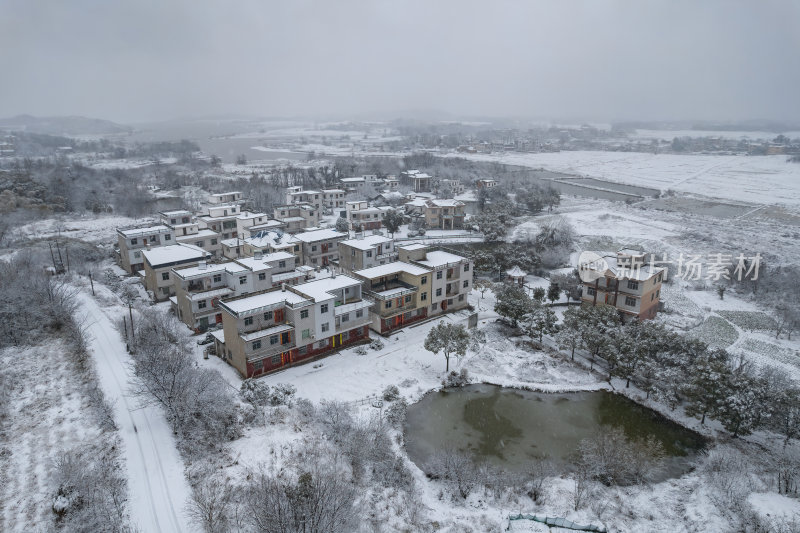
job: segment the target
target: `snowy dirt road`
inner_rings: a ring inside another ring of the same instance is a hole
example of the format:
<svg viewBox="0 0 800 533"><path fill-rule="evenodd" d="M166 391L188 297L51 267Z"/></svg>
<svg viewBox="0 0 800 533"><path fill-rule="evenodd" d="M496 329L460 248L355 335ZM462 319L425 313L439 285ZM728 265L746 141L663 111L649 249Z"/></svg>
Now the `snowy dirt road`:
<svg viewBox="0 0 800 533"><path fill-rule="evenodd" d="M132 523L144 532L165 533L192 531L184 511L191 491L184 475L184 464L176 448L173 435L164 415L157 406L140 407L140 402L129 394L130 357L126 350L125 344L107 314L90 295L81 293L78 298L81 305L80 312L86 315L87 331L90 338L89 347L96 364L100 383L107 398L114 407L115 420L119 427L119 433L124 445L124 458L127 466L129 490L129 504Z"/></svg>

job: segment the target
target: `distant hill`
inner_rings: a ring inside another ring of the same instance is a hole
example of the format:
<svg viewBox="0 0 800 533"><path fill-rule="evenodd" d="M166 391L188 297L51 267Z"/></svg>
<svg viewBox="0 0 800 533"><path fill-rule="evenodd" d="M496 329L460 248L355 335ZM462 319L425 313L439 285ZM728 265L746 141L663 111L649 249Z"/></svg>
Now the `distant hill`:
<svg viewBox="0 0 800 533"><path fill-rule="evenodd" d="M79 135L125 133L132 131L132 128L106 120L77 116L51 117L36 117L29 115L19 115L11 118L0 119L0 129L12 131L22 131L53 135Z"/></svg>

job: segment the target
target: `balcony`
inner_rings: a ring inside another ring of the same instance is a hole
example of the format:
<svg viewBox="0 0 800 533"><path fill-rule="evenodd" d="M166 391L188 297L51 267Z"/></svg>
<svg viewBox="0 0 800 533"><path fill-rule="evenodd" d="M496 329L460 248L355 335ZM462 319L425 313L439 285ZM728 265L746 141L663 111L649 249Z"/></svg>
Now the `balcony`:
<svg viewBox="0 0 800 533"><path fill-rule="evenodd" d="M458 295L460 291L460 288L457 282L453 284L448 284L446 290L446 296L451 296Z"/></svg>
<svg viewBox="0 0 800 533"><path fill-rule="evenodd" d="M402 297L414 293L418 291L418 287L399 280L393 280L383 284L373 285L367 292L378 300L384 301Z"/></svg>

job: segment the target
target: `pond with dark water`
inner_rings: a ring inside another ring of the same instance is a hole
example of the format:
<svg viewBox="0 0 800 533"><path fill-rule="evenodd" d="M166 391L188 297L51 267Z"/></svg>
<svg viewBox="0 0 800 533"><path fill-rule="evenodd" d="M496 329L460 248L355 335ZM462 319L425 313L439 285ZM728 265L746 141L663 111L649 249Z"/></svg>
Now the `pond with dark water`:
<svg viewBox="0 0 800 533"><path fill-rule="evenodd" d="M545 393L481 384L430 393L408 408L405 429L406 450L412 460L421 468L438 450L459 449L510 471L526 471L537 460L549 457L561 471L569 471L580 442L612 427L620 428L629 439L638 440L652 435L662 444L667 455L660 479L679 476L688 471L694 458L705 447L705 440L700 435L621 395L605 391Z"/></svg>

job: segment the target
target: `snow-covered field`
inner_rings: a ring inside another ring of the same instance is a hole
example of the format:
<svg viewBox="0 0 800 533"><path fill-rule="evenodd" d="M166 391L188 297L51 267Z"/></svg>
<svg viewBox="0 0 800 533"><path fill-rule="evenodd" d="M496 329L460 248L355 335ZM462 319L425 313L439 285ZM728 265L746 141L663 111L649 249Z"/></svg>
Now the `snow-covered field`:
<svg viewBox="0 0 800 533"><path fill-rule="evenodd" d="M598 178L614 182L655 188L663 191L671 190L728 200L762 204L787 204L795 207L800 206L800 164L787 162L785 155L755 156L680 155L625 152L573 151L551 153L452 154L453 157L463 157L471 160L496 162L533 168L538 168L580 176Z"/></svg>
<svg viewBox="0 0 800 533"><path fill-rule="evenodd" d="M5 378L7 408L11 415L4 426L5 437L0 442L0 518L0 531L13 532L46 531L50 529L53 519L52 506L56 488L54 478L54 464L62 453L78 449L88 451L105 448L114 444L113 434L105 434L90 413L89 400L83 380L68 357L68 349L62 342L54 341L43 345L22 349L6 348L0 352L0 372Z"/></svg>
<svg viewBox="0 0 800 533"><path fill-rule="evenodd" d="M73 216L69 217L63 216L39 220L22 226L13 230L12 237L19 240L38 239L44 239L56 237L78 239L93 243L116 244L116 228L150 222L154 222L154 218L133 219L128 217L113 215L93 215L87 214L82 216Z"/></svg>

